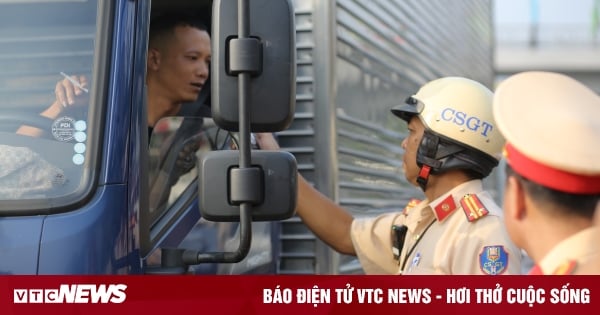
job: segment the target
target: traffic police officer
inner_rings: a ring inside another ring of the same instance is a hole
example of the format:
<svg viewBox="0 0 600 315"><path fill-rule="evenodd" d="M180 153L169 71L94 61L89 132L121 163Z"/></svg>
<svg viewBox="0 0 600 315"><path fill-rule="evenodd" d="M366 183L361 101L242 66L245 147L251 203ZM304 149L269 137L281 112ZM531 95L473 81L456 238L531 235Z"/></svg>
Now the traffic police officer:
<svg viewBox="0 0 600 315"><path fill-rule="evenodd" d="M401 213L386 214L374 219L354 220L351 234L355 250L365 271L371 273L432 274L480 274L495 275L520 273L520 252L510 240L503 224L501 210L493 200L491 194L483 190L482 181L498 164L504 139L496 128L492 113L492 92L478 82L459 77L445 77L428 83L403 104L393 108L391 112L408 123L409 135L401 144L405 152L403 159L403 169L408 180L422 189L427 199L409 207ZM393 255L388 255L391 246Z"/></svg>
<svg viewBox="0 0 600 315"><path fill-rule="evenodd" d="M411 203L404 211L386 214L373 218L354 219L351 214L313 188L302 176L298 176L298 201L296 211L306 225L322 240L340 253L358 256L364 271L368 274L479 274L495 275L520 273L520 252L511 241L504 227L501 210L494 202L491 195L483 190L481 179L487 176L498 163L505 140L497 130L492 115L492 92L479 83L462 77L446 77L429 82L403 104L392 108L393 113L408 122L409 136L401 143L405 153L403 157L403 169L409 182L422 188L427 200ZM257 139L261 149L278 149L277 144L271 134L259 134Z"/></svg>
<svg viewBox="0 0 600 315"><path fill-rule="evenodd" d="M504 153L507 163L507 178L504 200L505 219L508 231L515 243L526 251L536 264L529 274L567 274L576 273L581 265L600 259L600 248L597 242L598 227L593 227L594 210L600 197L600 151L598 147L600 140L600 97L590 89L570 77L556 73L535 71L519 73L505 80L499 85L494 98L494 112L498 127L507 140Z"/></svg>

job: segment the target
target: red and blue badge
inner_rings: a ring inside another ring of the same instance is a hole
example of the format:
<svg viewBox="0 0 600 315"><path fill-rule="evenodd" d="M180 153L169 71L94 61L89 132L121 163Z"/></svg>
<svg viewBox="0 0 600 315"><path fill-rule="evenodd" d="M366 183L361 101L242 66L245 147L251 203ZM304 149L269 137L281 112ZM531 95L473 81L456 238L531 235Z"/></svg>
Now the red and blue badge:
<svg viewBox="0 0 600 315"><path fill-rule="evenodd" d="M507 270L508 264L508 253L503 246L499 245L494 246L485 246L479 255L479 262L480 268L484 274L491 275L499 275L503 273Z"/></svg>

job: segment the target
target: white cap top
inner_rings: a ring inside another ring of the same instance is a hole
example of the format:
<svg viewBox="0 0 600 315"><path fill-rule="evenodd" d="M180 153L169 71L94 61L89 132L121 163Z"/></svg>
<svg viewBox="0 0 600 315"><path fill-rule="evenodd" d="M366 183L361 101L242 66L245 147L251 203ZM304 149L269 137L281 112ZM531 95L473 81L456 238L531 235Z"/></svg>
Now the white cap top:
<svg viewBox="0 0 600 315"><path fill-rule="evenodd" d="M558 190L576 193L600 193L600 96L580 82L562 74L547 72L524 72L512 76L501 83L495 92L493 108L496 122L507 141L508 163L520 174L538 183ZM574 187L572 180L581 183Z"/></svg>

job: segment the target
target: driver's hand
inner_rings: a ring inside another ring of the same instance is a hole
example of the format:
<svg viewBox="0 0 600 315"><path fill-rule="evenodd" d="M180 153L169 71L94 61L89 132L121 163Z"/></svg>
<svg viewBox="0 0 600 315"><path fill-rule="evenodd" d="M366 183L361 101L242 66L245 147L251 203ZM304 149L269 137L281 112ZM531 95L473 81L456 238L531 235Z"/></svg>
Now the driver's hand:
<svg viewBox="0 0 600 315"><path fill-rule="evenodd" d="M86 77L82 75L78 76L74 75L69 77L69 79L65 78L57 83L55 87L55 92L56 98L54 102L40 114L40 115L53 120L58 118L67 107L72 106L83 106L89 103L89 99L87 89L88 82ZM19 127L16 133L35 137L41 136L44 132L42 130L31 126L24 125Z"/></svg>
<svg viewBox="0 0 600 315"><path fill-rule="evenodd" d="M56 99L58 104L59 104L64 108L71 106L75 106L87 104L88 97L86 97L88 93L83 89L87 89L88 82L86 77L82 75L73 75L69 77L78 84L75 84L66 78L60 81L56 84L55 91Z"/></svg>

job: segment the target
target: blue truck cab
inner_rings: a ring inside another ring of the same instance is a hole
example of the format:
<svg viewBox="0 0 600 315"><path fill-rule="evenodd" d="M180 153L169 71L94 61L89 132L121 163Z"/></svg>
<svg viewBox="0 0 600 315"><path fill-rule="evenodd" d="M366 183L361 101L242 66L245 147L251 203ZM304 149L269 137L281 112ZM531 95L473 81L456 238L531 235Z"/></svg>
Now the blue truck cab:
<svg viewBox="0 0 600 315"><path fill-rule="evenodd" d="M240 262L191 264L186 270L177 259L181 249L199 253L227 253L237 248L245 225L235 221L212 222L203 213L203 202L222 199L222 190L200 197L211 182L204 181L199 166L202 156L229 151L236 135L221 128L206 106L228 95L204 88L197 102L183 106L178 116L161 119L149 136L146 117L146 53L151 17L173 9L196 13L214 30L216 19L213 3L235 4L236 0L90 0L24 1L0 1L0 274L61 274L200 273L353 274L362 272L356 258L336 253L314 235L297 216L283 220L251 222L251 247ZM490 86L494 86L492 0L456 0L443 11L429 1L293 0L296 64L294 120L288 129L276 133L282 149L295 155L298 171L314 187L359 218L402 209L410 199L423 197L420 191L405 180L403 173L401 141L407 134L406 126L390 115L388 110L432 79L449 75L467 76ZM55 85L66 76L86 76L86 91L51 120L41 114L55 101ZM281 14L274 14L273 5L285 0L247 0L268 15L260 20L272 29L281 28ZM198 146L196 165L180 170L177 155L191 142ZM22 126L34 126L43 133L35 137L17 133ZM487 187L499 193L503 181L493 175ZM212 31L213 47L220 41ZM268 95L280 89L266 88Z"/></svg>
<svg viewBox="0 0 600 315"><path fill-rule="evenodd" d="M201 219L198 192L198 160L184 170L178 169L178 152L193 140L196 153L229 149L233 134L214 125L205 107L210 104L209 89L194 104L186 104L179 116L165 118L157 123L152 134L148 134L145 81L147 40L151 17L168 9L193 10L210 22L212 1L177 1L88 0L84 1L7 1L0 3L0 84L2 129L0 140L0 274L98 274L169 273L170 268L160 268L167 249L186 248L200 252L219 252L235 246L239 223L215 223ZM214 273L273 272L277 223L273 222L252 222L253 241L246 260L219 268L215 263L174 269L176 273ZM55 100L55 85L66 77L83 76L87 79L86 87L73 104L64 104L60 114L50 118L43 114ZM23 125L41 130L41 135L31 136L17 132Z"/></svg>

